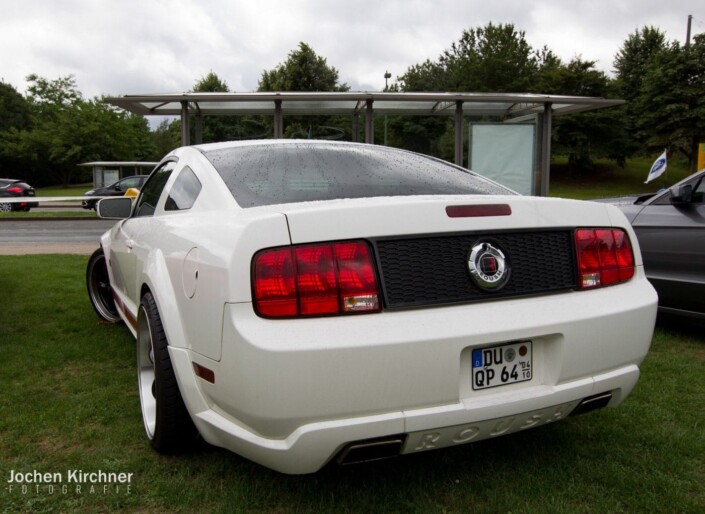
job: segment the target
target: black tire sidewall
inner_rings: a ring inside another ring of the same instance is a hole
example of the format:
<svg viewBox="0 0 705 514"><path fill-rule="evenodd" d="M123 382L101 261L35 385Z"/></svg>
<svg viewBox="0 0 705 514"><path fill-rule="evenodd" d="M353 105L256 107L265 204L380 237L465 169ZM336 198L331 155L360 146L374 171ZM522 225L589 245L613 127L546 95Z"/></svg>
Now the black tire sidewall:
<svg viewBox="0 0 705 514"><path fill-rule="evenodd" d="M156 414L154 433L150 441L153 448L161 453L175 453L188 448L195 438L196 430L186 408L181 395L176 375L171 362L168 347L168 342L157 306L153 296L150 292L146 292L142 298L141 303L140 315L146 315L148 319L152 347L154 355Z"/></svg>
<svg viewBox="0 0 705 514"><path fill-rule="evenodd" d="M114 312L114 317L106 317L104 313L99 308L95 303L92 287L93 274L96 266L101 265L105 266L107 271L107 262L102 248L98 248L90 257L86 269L86 285L89 299L94 310L99 317L103 320L110 323L114 323L121 320L116 308ZM106 310L111 310L105 305ZM101 259L104 264L100 264Z"/></svg>

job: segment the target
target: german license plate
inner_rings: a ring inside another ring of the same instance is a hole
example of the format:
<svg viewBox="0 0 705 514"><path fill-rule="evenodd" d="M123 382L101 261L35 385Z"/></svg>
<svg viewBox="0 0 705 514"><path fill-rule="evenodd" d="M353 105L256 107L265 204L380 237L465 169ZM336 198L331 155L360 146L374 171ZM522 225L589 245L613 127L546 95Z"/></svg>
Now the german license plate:
<svg viewBox="0 0 705 514"><path fill-rule="evenodd" d="M531 380L532 376L532 345L531 341L513 343L478 349L474 349L472 353L472 390L479 390Z"/></svg>

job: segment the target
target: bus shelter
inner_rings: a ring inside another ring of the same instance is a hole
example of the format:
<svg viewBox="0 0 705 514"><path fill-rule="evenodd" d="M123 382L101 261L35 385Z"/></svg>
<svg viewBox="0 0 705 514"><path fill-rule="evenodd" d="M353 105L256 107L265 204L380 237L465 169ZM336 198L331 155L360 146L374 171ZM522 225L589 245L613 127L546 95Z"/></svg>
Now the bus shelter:
<svg viewBox="0 0 705 514"><path fill-rule="evenodd" d="M507 145L520 139L527 149L522 170L515 174L525 176L526 194L548 196L551 147L551 129L553 117L588 111L623 104L623 100L589 97L520 93L419 92L283 92L215 93L188 92L190 93L132 95L105 98L107 102L138 115L181 116L181 145L190 145L190 118L195 120L195 144L201 143L202 121L205 116L261 115L273 117L273 138L283 138L285 116L318 115L347 115L351 117L353 140L359 140L359 126L364 126L364 142L374 144L374 118L381 116L444 116L454 118L455 140L454 162L462 166L476 162L475 157L468 164L464 155L465 128L469 120L485 122L489 120L504 124L533 125L530 135L520 135L521 130L478 128L476 134L485 134L486 139L500 143L491 150L501 154L483 156L480 162L505 162L510 148L501 149L505 143L497 138L503 132L517 133L509 138ZM473 145L474 132L468 124L471 147L486 152L486 145ZM483 174L482 168L473 170ZM508 162L509 168L516 165Z"/></svg>

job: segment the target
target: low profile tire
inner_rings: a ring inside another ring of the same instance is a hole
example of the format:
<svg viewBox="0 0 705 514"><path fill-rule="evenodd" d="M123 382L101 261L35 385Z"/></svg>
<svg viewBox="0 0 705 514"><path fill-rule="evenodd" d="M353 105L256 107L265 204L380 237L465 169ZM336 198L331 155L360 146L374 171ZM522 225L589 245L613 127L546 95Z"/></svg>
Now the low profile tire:
<svg viewBox="0 0 705 514"><path fill-rule="evenodd" d="M0 212L10 212L12 211L12 207L10 203L0 203Z"/></svg>
<svg viewBox="0 0 705 514"><path fill-rule="evenodd" d="M106 260L102 249L97 249L91 256L88 263L86 273L86 281L89 298L94 309L100 318L108 322L113 323L121 320L116 307L109 278Z"/></svg>
<svg viewBox="0 0 705 514"><path fill-rule="evenodd" d="M197 432L182 399L168 350L168 343L157 307L152 294L148 292L142 298L138 312L137 351L139 391L142 414L146 432L152 447L160 453L176 453L190 448L196 438Z"/></svg>

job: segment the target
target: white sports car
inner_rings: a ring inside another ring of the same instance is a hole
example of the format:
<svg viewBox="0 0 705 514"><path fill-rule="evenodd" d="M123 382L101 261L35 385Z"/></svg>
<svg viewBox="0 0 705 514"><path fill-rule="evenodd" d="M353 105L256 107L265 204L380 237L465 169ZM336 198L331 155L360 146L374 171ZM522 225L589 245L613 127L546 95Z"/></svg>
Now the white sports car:
<svg viewBox="0 0 705 514"><path fill-rule="evenodd" d="M97 210L102 217L124 218L104 235L86 270L89 295L97 313L108 321L124 321L137 340L139 390L146 433L156 451L174 452L200 437L285 474L314 472L329 462L351 463L476 441L547 424L577 413L621 403L634 387L652 338L658 298L645 277L637 240L622 212L607 204L521 196L467 170L421 155L372 145L307 141L254 141L183 147L172 152L154 169L134 205L129 198L101 199Z"/></svg>

